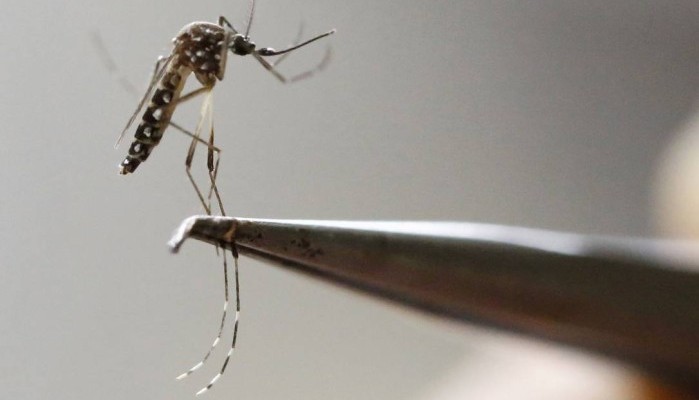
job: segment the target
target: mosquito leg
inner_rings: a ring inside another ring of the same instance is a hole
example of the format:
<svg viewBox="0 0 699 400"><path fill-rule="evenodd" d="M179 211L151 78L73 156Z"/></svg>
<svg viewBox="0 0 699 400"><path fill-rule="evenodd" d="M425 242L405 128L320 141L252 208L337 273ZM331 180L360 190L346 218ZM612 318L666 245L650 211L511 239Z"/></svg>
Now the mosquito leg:
<svg viewBox="0 0 699 400"><path fill-rule="evenodd" d="M213 144L213 138L208 143L188 130L171 121L170 125L182 133L190 137L199 144L207 145L208 153L207 166L209 166L209 175L212 182L207 198L208 209L211 210L211 199L215 191L220 209L222 215L226 215L222 206L222 202L218 193L218 189L214 184L217 177L220 158L221 150ZM212 153L216 153L216 162L208 161L213 158ZM213 177L211 173L211 166L213 163ZM213 126L212 128L212 137L213 135ZM217 248L217 256L218 254L218 246Z"/></svg>
<svg viewBox="0 0 699 400"><path fill-rule="evenodd" d="M176 379L179 380L183 379L190 375L198 369L201 368L208 359L217 345L220 341L225 323L229 301L229 291L228 268L227 259L224 251L223 263L224 271L224 278L225 300L220 324L217 336L216 337L208 351L201 361L195 365L186 372L178 376ZM237 280L237 267L236 269L236 282Z"/></svg>
<svg viewBox="0 0 699 400"><path fill-rule="evenodd" d="M224 362L218 374L212 379L208 385L196 393L197 396L202 394L209 390L223 374L235 349L237 339L240 311L240 299L239 282L238 259L237 253L233 250L232 251L234 258L234 269L236 293L236 311L234 321L234 327L231 345ZM224 252L224 263L226 258L225 251Z"/></svg>
<svg viewBox="0 0 699 400"><path fill-rule="evenodd" d="M215 196L222 216L226 216L226 213L223 207L223 203L217 186L216 181L218 173L218 169L220 161L220 153L216 153L216 161L212 169L209 170L209 174L211 185L209 192L208 199L210 204L212 194ZM213 152L209 149L209 153L213 156Z"/></svg>
<svg viewBox="0 0 699 400"><path fill-rule="evenodd" d="M213 106L211 103L208 108L210 125L210 134L208 146L207 161L207 165L210 181L210 187L208 195L209 207L211 207L210 202L211 202L212 192L215 196L222 216L226 215L216 182L220 160L220 152L216 152L216 157L214 157L214 133L213 110ZM217 160L214 162L214 158Z"/></svg>
<svg viewBox="0 0 699 400"><path fill-rule="evenodd" d="M208 151L207 158L207 165L210 181L211 183L207 198L208 202L208 209L211 210L211 206L210 201L213 195L215 194L222 216L226 216L222 202L216 183L221 150L214 145L214 135L213 112L212 98L207 96L208 105L205 111L202 107L202 113L206 113L205 117L210 123L210 135L208 143L199 137L199 135L195 135L176 124L172 123L170 124L183 133L191 137L198 142L207 146ZM193 98L201 94L211 91L211 87L202 87L183 96L176 103L180 104ZM217 155L214 157L214 153Z"/></svg>
<svg viewBox="0 0 699 400"><path fill-rule="evenodd" d="M219 208L222 214L225 215L221 199L217 188L215 184L215 174L212 174L213 164L213 153L217 152L217 158L216 167L218 167L218 160L220 160L220 149L213 145L213 125L212 102L212 87L205 87L192 91L178 100L178 104L205 93L206 95L200 111L200 118L194 134L191 133L178 125L173 124L177 129L193 138L191 143L186 161L186 172L207 214L211 216L211 193L214 192L218 201ZM208 150L207 164L209 168L209 177L211 184L208 195L205 201L201 191L191 175L191 164L197 142L207 146ZM205 120L208 120L211 128L211 136L209 142L204 141L199 137ZM219 255L219 249L216 245L216 254Z"/></svg>
<svg viewBox="0 0 699 400"><path fill-rule="evenodd" d="M214 139L212 113L212 91L210 87L199 89L182 97L179 102L186 101L200 94L206 93L200 113L200 117L194 133L188 131L175 124L172 125L193 138L185 161L187 174L207 214L211 215L211 206L205 201L199 188L191 174L191 167L195 149L198 142L207 145L208 150L207 165L209 168L209 175L212 180L212 189L216 194L222 214L223 208L213 176L218 170L214 169L213 154L220 154L220 150L214 145ZM203 366L211 355L214 349L220 341L225 323L229 301L228 267L226 254L223 250L225 300L220 324L217 335L209 349L201 361L184 373L177 377L178 380L184 379ZM201 132L208 119L211 129L211 135L208 142L202 140L200 137ZM239 306L237 306L236 319L239 310ZM218 255L218 246L215 247ZM218 167L218 159L215 166ZM237 275L237 263L236 265L236 277Z"/></svg>
<svg viewBox="0 0 699 400"><path fill-rule="evenodd" d="M218 25L222 27L225 26L226 26L232 30L234 34L238 34L238 32L228 20L223 16L219 16Z"/></svg>
<svg viewBox="0 0 699 400"><path fill-rule="evenodd" d="M116 63L107 48L99 31L94 30L90 32L92 44L97 51L103 65L109 73L113 75L114 77L125 90L137 98L141 95L140 90L127 78L123 74L119 69ZM152 78L148 81L152 80Z"/></svg>
<svg viewBox="0 0 699 400"><path fill-rule="evenodd" d="M216 161L214 166L213 179L215 181L216 181L219 169L220 159L220 153L216 153ZM208 198L210 202L213 193L213 187L212 187L209 192ZM224 210L221 210L222 214L222 215L226 215Z"/></svg>
<svg viewBox="0 0 699 400"><path fill-rule="evenodd" d="M180 132L188 136L199 143L216 152L221 152L221 149L215 146L212 147L208 142L204 140L199 137L197 137L191 132L185 128L171 121L170 121L169 125L171 126Z"/></svg>
<svg viewBox="0 0 699 400"><path fill-rule="evenodd" d="M180 125L170 120L169 125L173 127L177 130L195 140L199 143L204 145L211 150L220 153L221 151L218 147L214 146L191 132ZM190 100L202 94L207 93L213 89L210 87L204 86L179 97L179 98L173 102L178 105Z"/></svg>
<svg viewBox="0 0 699 400"><path fill-rule="evenodd" d="M313 68L305 71L301 73L295 75L289 79L289 83L300 81L311 77L325 69L331 60L332 58L332 52L331 47L328 46L323 57L319 63Z"/></svg>
<svg viewBox="0 0 699 400"><path fill-rule="evenodd" d="M98 52L102 62L105 67L117 80L126 91L137 97L140 96L140 89L129 80L119 69L116 63L107 49L102 38L98 31L91 31L91 39ZM167 58L161 55L156 61L153 71L149 79L148 87L150 88L156 80L155 78L158 74L160 70Z"/></svg>
<svg viewBox="0 0 699 400"><path fill-rule="evenodd" d="M189 148L185 162L186 173L203 207L208 215L211 215L211 211L191 173L191 167L196 145L206 118L209 115L208 110L211 100L211 88L209 88L202 106L200 117L195 130L192 141Z"/></svg>
<svg viewBox="0 0 699 400"><path fill-rule="evenodd" d="M203 86L184 95L180 96L170 104L176 106L186 102L202 94L209 92L213 88L209 86Z"/></svg>
<svg viewBox="0 0 699 400"><path fill-rule="evenodd" d="M288 83L288 82L287 78L280 73L267 61L260 56L255 53L252 53L253 57L266 69L276 77L280 82L284 83Z"/></svg>

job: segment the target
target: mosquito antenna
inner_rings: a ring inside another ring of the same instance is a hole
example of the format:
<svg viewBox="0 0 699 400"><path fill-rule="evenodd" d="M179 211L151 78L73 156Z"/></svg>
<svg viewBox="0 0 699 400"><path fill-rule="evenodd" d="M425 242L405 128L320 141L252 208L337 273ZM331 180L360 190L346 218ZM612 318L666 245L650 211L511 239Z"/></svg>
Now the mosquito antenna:
<svg viewBox="0 0 699 400"><path fill-rule="evenodd" d="M254 14L255 10L255 0L251 0L250 5L249 17L247 23L244 37L248 38L250 32Z"/></svg>
<svg viewBox="0 0 699 400"><path fill-rule="evenodd" d="M334 34L337 30L333 29L332 30L317 36L304 42L294 46L281 50L277 51L272 48L262 48L256 51L258 55L267 57L268 56L272 56L279 55L290 52L318 40L330 35Z"/></svg>

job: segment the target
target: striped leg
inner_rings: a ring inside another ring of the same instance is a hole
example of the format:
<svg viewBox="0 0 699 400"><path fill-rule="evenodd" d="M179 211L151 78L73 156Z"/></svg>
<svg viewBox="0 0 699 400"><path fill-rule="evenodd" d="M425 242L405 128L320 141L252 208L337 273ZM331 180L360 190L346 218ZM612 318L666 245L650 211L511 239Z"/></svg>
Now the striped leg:
<svg viewBox="0 0 699 400"><path fill-rule="evenodd" d="M220 152L214 145L214 134L212 108L212 92L210 87L207 91L198 91L197 95L203 93L206 95L201 108L200 117L195 131L192 135L192 139L185 163L187 174L207 214L211 215L211 207L210 200L212 191L216 196L221 213L225 215L222 202L215 181L218 170L218 165L220 158ZM211 186L208 197L209 203L205 201L199 188L192 176L190 170L197 142L201 142L200 133L208 119L211 129L209 141L205 142L208 148L207 164ZM214 349L220 341L225 323L229 298L228 270L226 253L224 249L223 253L225 300L219 329L217 335L209 349L201 361L175 379L182 380L203 366L206 361L208 360ZM235 270L236 278L236 287L238 280L237 257ZM237 321L239 310L239 297L237 301L236 321ZM218 155L214 164L214 152ZM218 246L216 248L218 254Z"/></svg>
<svg viewBox="0 0 699 400"><path fill-rule="evenodd" d="M220 341L225 323L229 301L229 292L228 269L227 259L224 251L223 255L224 259L223 263L224 269L224 277L225 299L221 320L218 333L210 348L202 360L187 371L176 378L178 380L184 379L202 366L208 359L214 349ZM237 281L237 267L236 269L236 283Z"/></svg>
<svg viewBox="0 0 699 400"><path fill-rule="evenodd" d="M238 260L237 254L233 252L234 262L236 297L236 310L234 322L234 327L232 340L230 348L219 372L209 383L209 384L197 392L196 395L198 396L209 390L224 373L236 346L238 329L240 312L240 298L239 283ZM224 251L224 265L226 262L225 250Z"/></svg>

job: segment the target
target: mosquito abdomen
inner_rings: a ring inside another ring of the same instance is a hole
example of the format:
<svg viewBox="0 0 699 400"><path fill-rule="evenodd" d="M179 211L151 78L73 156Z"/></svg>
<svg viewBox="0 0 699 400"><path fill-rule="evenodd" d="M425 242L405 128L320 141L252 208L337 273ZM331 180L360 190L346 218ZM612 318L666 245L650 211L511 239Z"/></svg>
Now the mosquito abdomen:
<svg viewBox="0 0 699 400"><path fill-rule="evenodd" d="M175 105L174 101L179 97L187 77L191 71L189 68L182 66L175 58L163 75L154 92L150 102L146 108L134 136L134 140L129 148L128 154L120 165L120 174L126 174L134 172L140 164L146 160L155 146L159 143L174 111Z"/></svg>

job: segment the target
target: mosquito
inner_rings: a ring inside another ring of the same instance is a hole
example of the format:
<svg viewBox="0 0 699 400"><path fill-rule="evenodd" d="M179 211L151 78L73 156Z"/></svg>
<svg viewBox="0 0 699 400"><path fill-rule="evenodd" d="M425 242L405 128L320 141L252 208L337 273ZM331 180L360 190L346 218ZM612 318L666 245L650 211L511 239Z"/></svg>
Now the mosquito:
<svg viewBox="0 0 699 400"><path fill-rule="evenodd" d="M216 82L224 78L228 51L240 56L251 55L266 69L284 84L303 79L324 68L329 58L329 50L317 68L289 78L276 71L275 66L283 60L283 56L275 62L268 62L265 57L284 55L334 33L334 29L303 42L292 45L282 50L277 50L267 47L257 49L255 43L250 40L249 34L254 13L255 2L252 0L247 27L244 34L239 33L225 17L220 16L217 24L206 22L195 22L185 25L173 40L174 47L170 55L158 57L147 89L119 137L115 146L119 144L150 97L150 102L145 108L127 155L119 167L119 173L124 175L135 172L139 165L147 159L154 148L160 141L167 126L172 125L192 137L185 163L187 175L208 215L212 213L191 173L191 165L195 149L197 143L202 143L208 147L207 165L211 187L208 194L214 193L223 215L222 203L215 181L220 151L214 144L214 132L212 118L212 93ZM177 106L198 96L204 96L199 119L193 134L170 122ZM181 94L187 79L192 73L202 86L186 94ZM211 127L208 143L200 138L203 124L207 118ZM217 161L213 163L215 152Z"/></svg>
<svg viewBox="0 0 699 400"><path fill-rule="evenodd" d="M250 55L282 83L291 83L311 76L325 67L330 57L329 47L322 60L315 68L290 77L283 75L275 68L291 52L334 33L334 29L301 42L302 26L296 40L284 50L278 50L268 47L258 48L249 36L256 2L252 0L245 30L242 34L224 17L220 16L217 24L209 22L194 22L183 27L173 40L173 49L169 55L159 57L155 64L147 89L117 140L115 147L119 144L142 110L141 118L127 155L119 166L119 173L125 175L134 172L147 158L160 141L168 125L192 138L185 160L185 171L206 213L211 215L211 197L215 196L222 215L226 215L216 183L221 151L214 143L212 96L213 88L217 82L223 80L229 51L240 56ZM171 120L177 106L198 96L204 96L196 129L192 133ZM191 166L197 144L207 146L207 165L210 187L205 197L191 174ZM228 265L225 249L223 255L225 298L222 317L217 336L203 359L176 379L183 379L202 367L220 341L225 323L229 301ZM234 251L235 268L236 308L231 345L221 368L208 385L195 394L200 395L209 390L225 371L236 344L240 311L239 283L237 257ZM182 95L186 80L193 74L202 86ZM200 137L208 120L209 136L208 142ZM267 57L281 56L273 61L267 61Z"/></svg>

